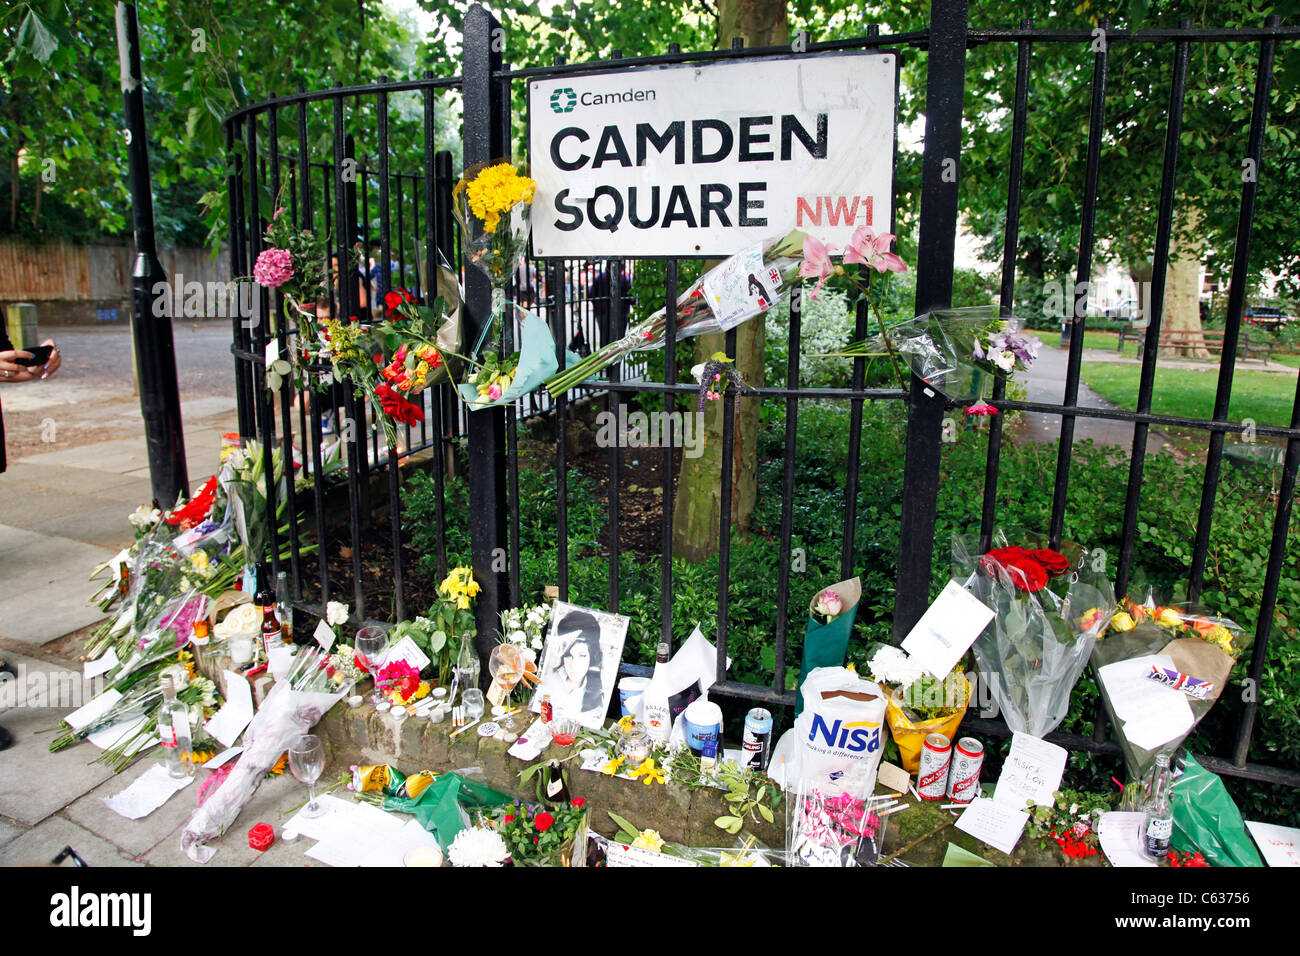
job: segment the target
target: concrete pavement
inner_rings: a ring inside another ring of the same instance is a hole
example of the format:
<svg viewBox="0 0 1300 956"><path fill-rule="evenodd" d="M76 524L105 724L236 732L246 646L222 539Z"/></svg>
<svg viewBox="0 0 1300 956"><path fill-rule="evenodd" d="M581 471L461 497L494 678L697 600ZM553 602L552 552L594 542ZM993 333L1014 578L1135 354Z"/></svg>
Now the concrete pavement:
<svg viewBox="0 0 1300 956"><path fill-rule="evenodd" d="M90 763L98 751L87 741L50 755L48 730L84 701L75 637L61 641L99 622L104 615L86 600L98 587L87 579L91 570L131 542L133 535L127 516L152 496L139 399L132 393L129 334L120 329L64 330L53 334L65 354L65 367L48 381L7 387L3 396L10 465L0 479L0 654L25 680L18 693L0 686L0 722L15 736L14 746L0 754L0 864L44 863L69 844L92 865L128 865L187 817L195 805L192 786L142 821L128 821L105 809L100 798L119 792L153 761L144 759L116 778L109 769ZM228 328L178 326L176 334L188 471L192 490L216 470L222 433L236 428ZM301 800L301 785L280 779L264 787L253 807L269 814L280 799L286 808ZM150 862L180 863L179 838L145 858ZM245 865L266 860L242 843L245 854L229 851L226 862Z"/></svg>
<svg viewBox="0 0 1300 956"><path fill-rule="evenodd" d="M1069 352L1044 344L1038 357L1027 370L1016 374L1016 381L1027 389L1026 401L1060 404L1064 397ZM1132 449L1134 427L1133 423L1107 419L1075 418L1074 440L1090 439L1098 444ZM1031 440L1045 442L1059 440L1061 433L1061 416L1029 412L1023 412L1022 435ZM1111 409L1119 407L1107 402L1080 380L1077 404L1082 407ZM1153 428L1148 433L1147 454L1151 455L1171 447L1159 431ZM1113 361L1116 353L1085 348L1084 361Z"/></svg>

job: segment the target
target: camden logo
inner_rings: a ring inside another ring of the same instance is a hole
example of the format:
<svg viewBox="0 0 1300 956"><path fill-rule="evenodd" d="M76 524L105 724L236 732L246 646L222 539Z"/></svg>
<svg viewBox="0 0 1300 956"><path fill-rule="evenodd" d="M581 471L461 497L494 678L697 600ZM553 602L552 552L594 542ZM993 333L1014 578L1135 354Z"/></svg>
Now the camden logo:
<svg viewBox="0 0 1300 956"><path fill-rule="evenodd" d="M567 113L573 111L578 101L578 96L572 88L559 88L554 91L550 98L550 106L555 113Z"/></svg>

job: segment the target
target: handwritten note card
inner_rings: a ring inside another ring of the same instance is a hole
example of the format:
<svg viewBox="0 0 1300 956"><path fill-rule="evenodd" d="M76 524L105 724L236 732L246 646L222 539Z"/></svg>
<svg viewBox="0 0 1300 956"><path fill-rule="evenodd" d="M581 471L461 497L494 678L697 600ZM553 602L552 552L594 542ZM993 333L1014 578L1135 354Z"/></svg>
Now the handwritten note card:
<svg viewBox="0 0 1300 956"><path fill-rule="evenodd" d="M1022 810L1028 801L1041 806L1050 806L1053 802L1053 793L1059 788L1068 754L1066 749L1017 731L1013 736L1013 743L998 780L993 800Z"/></svg>
<svg viewBox="0 0 1300 956"><path fill-rule="evenodd" d="M1102 850L1110 864L1115 867L1156 867L1156 863L1146 858L1141 851L1139 838L1144 814L1140 812L1119 812L1113 811L1102 814L1098 821L1097 831Z"/></svg>
<svg viewBox="0 0 1300 956"><path fill-rule="evenodd" d="M950 581L938 597L903 641L902 648L918 661L925 670L937 679L944 679L991 620L995 612L955 581Z"/></svg>
<svg viewBox="0 0 1300 956"><path fill-rule="evenodd" d="M1101 668L1098 673L1118 719L1122 723L1124 736L1132 744L1143 749L1153 750L1187 732L1194 725L1194 718L1186 696L1182 692L1146 678L1152 666L1177 669L1168 655L1149 655L1142 657L1117 661Z"/></svg>
<svg viewBox="0 0 1300 956"><path fill-rule="evenodd" d="M1028 811L1019 810L989 798L977 797L963 812L955 825L959 829L1005 853L1010 854L1018 841L1029 818Z"/></svg>
<svg viewBox="0 0 1300 956"><path fill-rule="evenodd" d="M1246 820L1246 825L1259 848L1268 866L1273 867L1300 867L1300 829Z"/></svg>

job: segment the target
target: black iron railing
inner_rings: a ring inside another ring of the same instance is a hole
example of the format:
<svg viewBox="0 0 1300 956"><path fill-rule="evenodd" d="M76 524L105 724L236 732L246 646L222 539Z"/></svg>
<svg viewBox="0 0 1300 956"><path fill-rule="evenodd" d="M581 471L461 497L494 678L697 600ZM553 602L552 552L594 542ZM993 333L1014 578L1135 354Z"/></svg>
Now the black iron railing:
<svg viewBox="0 0 1300 956"><path fill-rule="evenodd" d="M951 304L961 181L948 166L961 152L967 52L974 47L1005 49L1015 69L1000 294L1005 312L1015 296L1033 45L1041 43L1077 46L1092 62L1091 103L1080 211L1076 281L1092 279L1101 159L1105 148L1107 83L1111 44L1149 44L1172 53L1153 272L1155 285L1136 410L1088 408L1078 405L1086 300L1076 300L1061 404L1008 400L1002 380L994 384L992 403L999 408L1056 415L1062 421L1049 524L1053 546L1062 539L1078 418L1118 420L1134 426L1117 585L1122 594L1132 572L1150 426L1198 429L1209 436L1200 515L1188 578L1189 599L1203 588L1225 434L1244 427L1226 417L1248 275L1249 247L1258 183L1243 181L1224 344L1213 416L1207 419L1154 414L1152 406L1166 267L1169 261L1189 52L1196 44L1228 42L1259 53L1246 157L1261 163L1275 47L1300 40L1300 29L1271 21L1258 28L1114 31L1103 21L1100 49L1095 30L1043 30L1024 20L1018 29L970 29L964 0L932 0L929 30L802 45L807 55L846 50L926 50L926 117L915 312ZM791 55L789 48L728 49L545 66L508 69L492 41L496 20L477 5L465 16L462 77L343 87L266 100L227 118L232 274L248 275L267 219L258 202L264 182L274 195L285 180L293 187L295 221L330 231L342 261L355 238L359 211L367 242L377 208L382 263L391 261L393 228L405 280L407 226L424 237L423 250L411 249L414 289L423 292L440 256L458 263L450 203L452 158L434 147L436 96L460 91L465 166L511 154L509 103L516 82L628 68ZM261 291L255 315L234 322L234 350L241 433L295 448L311 476L312 528L290 523L291 576L299 606L317 612L335 594L327 559L331 546L322 453L322 416L359 423L345 444L351 580L343 590L358 620L408 617L421 609L406 606L400 471L380 448L363 408L348 393L280 391L279 414L261 383L266 343L273 334L283 350L294 331L279 296ZM780 483L782 510L776 537L778 595L773 628L774 674L768 687L727 680L713 688L719 695L778 704L792 703L785 670L790 605L796 441L801 401L847 401L850 410L841 572L853 576L864 402L902 402L907 418L893 632L901 640L930 601L945 398L913 376L906 390L865 387L866 361L855 359L849 388L804 388L799 385L800 309L791 307L784 383L724 395L716 636L720 661L728 649L735 403L775 401L784 407L784 460ZM680 290L678 261L664 262L667 315L664 381L624 380L621 367L553 403L535 396L515 408L463 414L446 390L430 392L425 423L414 436L408 428L398 461L425 449L434 456L439 577L446 570L444 484L459 448L468 459L471 561L482 590L477 605L480 651L487 653L501 610L520 602L519 425L522 417L546 413L553 428L559 596L570 595L569 478L566 426L577 401L603 401L611 413L632 395L661 396L666 413L696 394L696 384L676 381L678 342L672 306ZM598 321L578 278L586 264L539 258L521 294L532 297L554 331L559 363L577 331L592 348L625 329L630 304L612 280ZM1300 459L1300 393L1289 426L1256 426L1256 434L1284 440L1286 449L1249 674L1258 687L1268 653ZM362 534L373 508L371 473L386 476L393 569L393 608L368 607L363 591ZM1251 701L1241 714L1231 753L1203 760L1212 770L1300 786L1300 772L1247 761L1258 705ZM672 641L674 449L662 448L660 632ZM620 448L610 447L606 461L607 537L596 560L608 563L608 607L620 607ZM389 141L388 96L410 90L424 98L423 155L394 158ZM981 542L986 548L997 522L997 485L1003 438L1000 415L990 423L980 520ZM475 341L490 308L487 278L472 269L463 272L467 341ZM1062 733L1051 737L1074 749L1117 754L1100 713L1093 737ZM354 137L375 145L376 161L350 180L337 174L355 154ZM304 534L319 543L314 575L298 555ZM974 730L1006 734L1005 724L969 717ZM343 282L341 309L355 315L355 290ZM280 123L296 124L296 150L280 140ZM856 312L856 339L868 334L866 302ZM311 144L328 131L333 153L319 156ZM611 259L603 264L611 278L636 264ZM727 355L735 356L735 330L725 336ZM302 505L290 489L289 513Z"/></svg>

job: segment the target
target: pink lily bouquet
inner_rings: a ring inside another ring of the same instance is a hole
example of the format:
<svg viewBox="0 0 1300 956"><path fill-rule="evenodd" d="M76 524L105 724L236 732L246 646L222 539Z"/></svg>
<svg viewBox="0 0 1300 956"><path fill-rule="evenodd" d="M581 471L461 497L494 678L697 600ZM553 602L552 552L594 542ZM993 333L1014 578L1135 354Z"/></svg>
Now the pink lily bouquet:
<svg viewBox="0 0 1300 956"><path fill-rule="evenodd" d="M901 273L907 271L907 266L899 256L889 250L896 238L892 233L875 234L868 226L859 226L852 235L842 254L842 265L837 265L831 260L837 247L824 243L812 236L807 236L804 241L804 258L798 274L803 278L814 278L818 280L811 294L812 299L817 299L824 284L832 275L849 276L844 267L850 264L861 264L882 273L887 271Z"/></svg>

